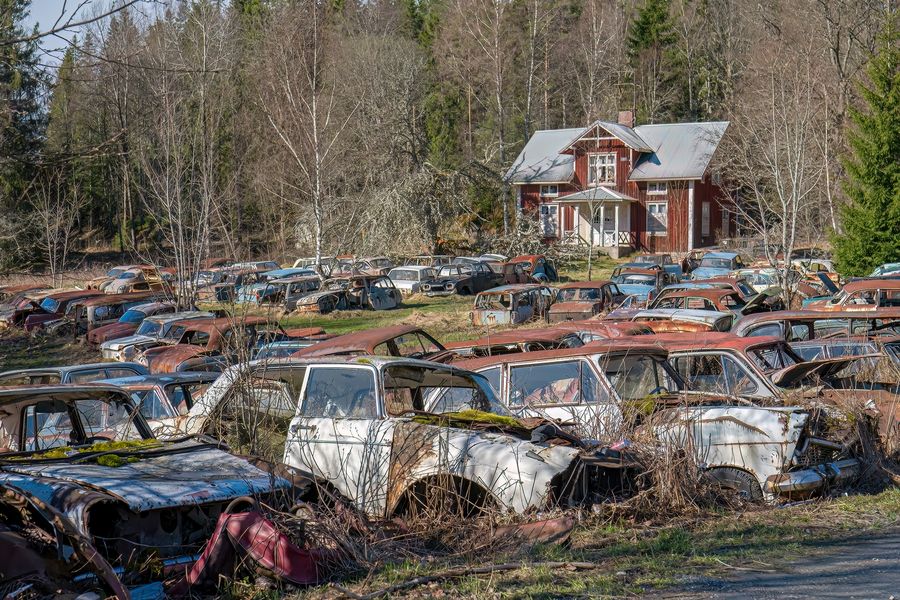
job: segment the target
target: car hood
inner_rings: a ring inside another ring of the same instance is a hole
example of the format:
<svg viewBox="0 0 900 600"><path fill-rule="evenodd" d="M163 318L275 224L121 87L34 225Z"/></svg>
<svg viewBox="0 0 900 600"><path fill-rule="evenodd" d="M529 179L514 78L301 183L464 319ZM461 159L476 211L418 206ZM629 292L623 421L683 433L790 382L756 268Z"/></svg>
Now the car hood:
<svg viewBox="0 0 900 600"><path fill-rule="evenodd" d="M8 482L28 491L64 512L72 509L71 499L88 490L103 493L122 502L135 512L224 501L242 496L251 496L289 487L289 482L273 476L243 459L216 448L193 441L165 445L159 450L152 449L134 453L135 461L116 467L67 460L40 462L7 462L0 467L0 481Z"/></svg>
<svg viewBox="0 0 900 600"><path fill-rule="evenodd" d="M123 323L117 322L95 328L87 333L87 338L90 343L99 344L111 340L117 340L124 337L133 335L138 326L136 323Z"/></svg>
<svg viewBox="0 0 900 600"><path fill-rule="evenodd" d="M144 343L153 343L159 340L150 336L140 335L131 335L129 336L115 339L103 343L102 348L118 351L130 345Z"/></svg>
<svg viewBox="0 0 900 600"><path fill-rule="evenodd" d="M775 385L784 388L795 387L811 377L816 376L822 379L827 380L850 364L858 360L881 356L877 353L875 354L806 361L776 371L769 376Z"/></svg>

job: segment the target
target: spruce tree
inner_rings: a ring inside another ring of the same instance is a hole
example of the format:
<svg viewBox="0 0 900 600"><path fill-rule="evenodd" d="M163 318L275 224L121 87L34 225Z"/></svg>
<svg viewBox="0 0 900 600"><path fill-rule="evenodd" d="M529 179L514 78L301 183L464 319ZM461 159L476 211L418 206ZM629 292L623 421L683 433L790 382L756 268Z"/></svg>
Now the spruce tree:
<svg viewBox="0 0 900 600"><path fill-rule="evenodd" d="M22 25L28 14L28 0L0 0L0 206L8 208L16 203L33 175L33 165L38 156L44 131L45 120L40 95L43 84L43 75L38 65L36 41L9 43L26 35Z"/></svg>
<svg viewBox="0 0 900 600"><path fill-rule="evenodd" d="M833 238L839 270L846 275L867 275L875 267L886 262L900 262L900 32L896 17L891 16L883 32L878 50L867 67L867 83L859 87L866 108L852 110L850 114L854 126L848 134L850 153L845 160L847 174L844 189L849 201L842 209L843 232Z"/></svg>

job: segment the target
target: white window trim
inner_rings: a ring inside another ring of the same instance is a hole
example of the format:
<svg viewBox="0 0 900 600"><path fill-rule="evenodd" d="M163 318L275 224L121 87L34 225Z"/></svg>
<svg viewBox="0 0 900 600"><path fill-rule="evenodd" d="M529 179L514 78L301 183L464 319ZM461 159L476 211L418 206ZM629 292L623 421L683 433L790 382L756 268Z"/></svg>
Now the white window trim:
<svg viewBox="0 0 900 600"><path fill-rule="evenodd" d="M541 184L539 193L540 197L547 197L554 198L559 196L559 184ZM544 188L552 187L556 188L556 192L552 193L548 192L545 193Z"/></svg>
<svg viewBox="0 0 900 600"><path fill-rule="evenodd" d="M668 181L650 181L647 185L647 195L652 196L666 196L668 192ZM658 186L656 190L651 191L650 186L654 185ZM658 189L660 185L665 186L665 189L661 190Z"/></svg>
<svg viewBox="0 0 900 600"><path fill-rule="evenodd" d="M655 201L651 202L648 202L646 206L647 214L647 234L651 236L662 237L666 237L668 234L668 201ZM666 218L665 229L661 231L651 230L650 225L651 219L653 218L650 209L651 204L657 206L664 205L666 208Z"/></svg>
<svg viewBox="0 0 900 600"><path fill-rule="evenodd" d="M616 186L617 170L617 154L614 152L595 152L587 154L587 185L592 187L601 186ZM612 169L612 180L602 181L603 182L591 181L591 158L595 156L612 156L612 161L606 167Z"/></svg>

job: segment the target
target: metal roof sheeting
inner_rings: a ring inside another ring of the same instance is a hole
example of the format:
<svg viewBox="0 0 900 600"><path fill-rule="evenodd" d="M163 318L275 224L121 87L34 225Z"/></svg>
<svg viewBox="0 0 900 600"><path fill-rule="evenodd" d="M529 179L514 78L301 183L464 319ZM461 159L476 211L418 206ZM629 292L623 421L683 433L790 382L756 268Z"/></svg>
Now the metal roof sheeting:
<svg viewBox="0 0 900 600"><path fill-rule="evenodd" d="M571 129L539 130L534 133L504 177L508 181L512 183L565 183L570 181L574 173L574 155L560 154L560 150L570 142L574 136L584 130L580 128Z"/></svg>
<svg viewBox="0 0 900 600"><path fill-rule="evenodd" d="M640 158L629 176L630 181L664 180L669 179L701 179L705 173L710 161L730 123L723 121L718 122L647 125L638 126L634 131L656 150L653 153Z"/></svg>

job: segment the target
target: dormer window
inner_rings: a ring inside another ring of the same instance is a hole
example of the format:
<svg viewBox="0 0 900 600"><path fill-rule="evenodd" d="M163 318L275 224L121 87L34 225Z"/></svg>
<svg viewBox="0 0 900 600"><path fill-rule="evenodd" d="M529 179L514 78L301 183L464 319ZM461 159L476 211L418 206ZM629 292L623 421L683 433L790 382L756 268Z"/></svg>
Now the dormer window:
<svg viewBox="0 0 900 600"><path fill-rule="evenodd" d="M592 186L601 185L615 185L616 181L616 153L602 153L600 154L588 154L588 164L587 183Z"/></svg>
<svg viewBox="0 0 900 600"><path fill-rule="evenodd" d="M554 184L550 184L548 185L540 185L540 197L558 197L558 185Z"/></svg>

